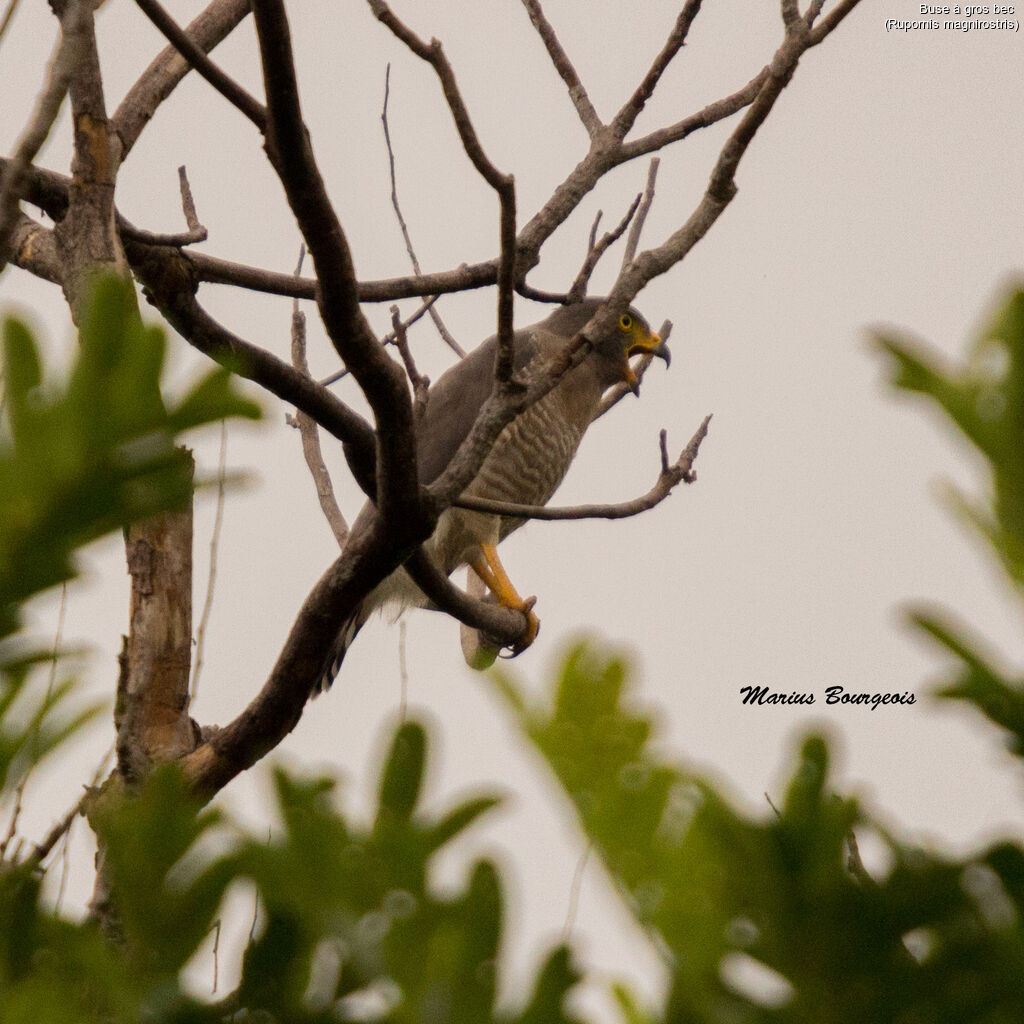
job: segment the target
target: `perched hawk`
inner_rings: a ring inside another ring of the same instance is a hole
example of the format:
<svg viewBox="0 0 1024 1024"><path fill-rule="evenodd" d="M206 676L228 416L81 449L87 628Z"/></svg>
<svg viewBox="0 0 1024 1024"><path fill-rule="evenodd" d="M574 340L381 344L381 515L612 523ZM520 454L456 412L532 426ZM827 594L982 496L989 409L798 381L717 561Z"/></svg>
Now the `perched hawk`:
<svg viewBox="0 0 1024 1024"><path fill-rule="evenodd" d="M588 356L539 401L528 408L503 430L464 495L537 506L547 503L563 479L606 390L618 382L637 383L628 359L636 353L652 353L669 362L669 349L638 312L631 308L604 334L595 340ZM418 428L418 470L422 482L431 483L444 470L469 432L492 387L498 339L491 337L443 374L430 389L425 411ZM480 513L452 507L442 514L425 550L446 576L462 565L469 565L502 606L525 611L530 625L522 647L534 641L539 625L530 603L523 600L511 583L495 549L501 540L525 523L523 519ZM593 298L560 308L542 321L514 334L516 372L554 359L594 315L603 299ZM318 689L330 686L356 633L374 611L391 602L407 606L423 605L426 598L401 567L378 585L341 625ZM373 515L372 505L366 505L359 517Z"/></svg>

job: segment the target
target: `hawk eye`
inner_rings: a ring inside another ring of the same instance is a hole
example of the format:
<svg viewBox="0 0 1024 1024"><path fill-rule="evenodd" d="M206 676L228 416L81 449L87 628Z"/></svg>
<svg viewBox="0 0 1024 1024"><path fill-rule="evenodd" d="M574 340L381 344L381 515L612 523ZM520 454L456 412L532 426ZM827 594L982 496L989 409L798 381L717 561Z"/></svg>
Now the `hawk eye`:
<svg viewBox="0 0 1024 1024"><path fill-rule="evenodd" d="M621 315L619 322L619 326L624 330L629 330L633 324L633 319L628 313Z"/></svg>

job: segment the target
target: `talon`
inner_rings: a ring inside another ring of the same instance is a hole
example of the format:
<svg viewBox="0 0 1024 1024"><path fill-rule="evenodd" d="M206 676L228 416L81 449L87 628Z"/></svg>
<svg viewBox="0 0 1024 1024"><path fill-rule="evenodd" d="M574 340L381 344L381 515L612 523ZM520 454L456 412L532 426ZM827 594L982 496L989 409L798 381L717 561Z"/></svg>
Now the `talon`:
<svg viewBox="0 0 1024 1024"><path fill-rule="evenodd" d="M531 611L536 601L536 597L532 597L523 601L519 609L527 618L527 627L523 635L510 649L512 658L524 651L533 644L537 637L540 627L539 618Z"/></svg>

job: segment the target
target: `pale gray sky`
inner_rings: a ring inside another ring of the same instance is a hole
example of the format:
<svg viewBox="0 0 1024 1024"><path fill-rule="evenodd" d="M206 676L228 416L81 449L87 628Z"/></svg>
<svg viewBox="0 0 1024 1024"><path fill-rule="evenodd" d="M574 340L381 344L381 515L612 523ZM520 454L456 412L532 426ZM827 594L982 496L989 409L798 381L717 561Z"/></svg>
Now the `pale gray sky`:
<svg viewBox="0 0 1024 1024"><path fill-rule="evenodd" d="M976 464L935 417L887 393L865 339L869 324L902 324L956 355L989 309L1000 284L1019 272L1024 234L1021 36L1012 33L886 32L887 18L913 18L919 6L902 0L866 0L829 41L808 55L739 170L739 196L690 257L636 300L652 322L674 321L672 369L654 366L639 401L629 399L591 431L556 502L620 500L647 490L658 470L657 430L678 450L708 411L716 416L698 462L699 481L644 517L619 523L532 523L503 546L503 559L522 593L537 593L542 632L536 645L511 666L536 691L571 638L590 631L632 652L640 699L661 710L664 745L723 780L750 809L761 812L800 731L823 723L837 739L840 781L912 836L961 850L1020 821L1020 783L993 734L968 714L926 699L939 662L898 624L905 600L930 598L956 609L1020 661L1020 621L996 572L937 502L936 480L976 488ZM388 203L387 165L379 122L385 62L392 61L391 126L405 213L425 270L443 269L496 252L497 205L462 154L431 70L402 49L357 0L290 4L305 107L317 153L364 279L406 273L406 255ZM580 845L558 797L486 685L462 666L456 622L420 612L408 617L409 705L437 726L435 798L498 785L516 797L460 846L460 856L488 850L513 867L513 982L563 926ZM303 596L336 552L282 407L268 399L265 425L230 428L229 465L252 480L228 499L197 719L224 723L261 685ZM181 227L175 168L187 164L209 252L285 272L294 268L300 238L252 127L200 80L187 81L158 113L119 178L119 209L135 223L161 231ZM521 6L512 1L395 3L419 34L442 38L489 156L516 178L523 221L585 153L586 136ZM349 800L365 804L368 768L399 702L398 627L381 621L365 628L330 695L315 704L275 757L347 775ZM639 128L672 121L742 84L768 60L781 34L777 3L709 1ZM550 0L544 5L601 113L607 116L635 85L675 19L676 3ZM120 545L113 539L90 550L86 578L70 590L66 639L91 644L90 690L111 694L128 593ZM55 29L45 5L23 3L0 53L0 148L9 153L43 74ZM596 969L632 974L654 992L660 973L591 861L584 879L577 927ZM614 224L646 177L646 162L615 172L549 244L533 284L562 289L575 274L596 209ZM725 131L721 126L665 153L645 243L658 243L683 220L699 195ZM110 1L99 17L111 110L161 43L133 3ZM286 355L289 302L204 285L199 298L235 332ZM111 737L104 724L38 785L25 826L39 834L70 802ZM60 293L12 268L0 280L0 307L30 308L59 353L71 350ZM494 331L493 291L442 300L439 309L467 348ZM822 707L821 692L834 683L855 691L915 691L917 705L876 710ZM738 690L749 683L819 694L811 709L742 707ZM251 23L216 54L254 93L260 90ZM263 819L263 772L232 784L226 798L254 823ZM214 504L200 497L196 518L197 608L203 598ZM85 828L74 845L69 903L82 906L92 873ZM413 335L420 366L436 378L449 354L426 324ZM335 360L310 306L310 353L315 373L331 372ZM343 505L353 515L360 502L338 452L328 452ZM70 147L65 119L41 161L66 173ZM201 464L212 473L218 456L216 431L195 442ZM56 602L40 601L35 623L45 635L56 623ZM201 364L180 342L175 347L179 378ZM183 0L166 5L184 23L203 5ZM542 318L543 308L520 301L517 324ZM595 279L596 292L613 280L615 253ZM445 877L459 879L465 862L452 858Z"/></svg>

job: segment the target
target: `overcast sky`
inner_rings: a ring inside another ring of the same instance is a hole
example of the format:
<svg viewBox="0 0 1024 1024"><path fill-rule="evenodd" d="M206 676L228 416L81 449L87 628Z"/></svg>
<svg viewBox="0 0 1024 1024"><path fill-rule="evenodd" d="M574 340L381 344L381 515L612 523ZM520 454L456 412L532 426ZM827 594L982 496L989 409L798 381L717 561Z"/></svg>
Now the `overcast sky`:
<svg viewBox="0 0 1024 1024"><path fill-rule="evenodd" d="M717 777L753 812L764 813L797 737L813 725L835 736L840 784L911 837L960 851L1019 826L1020 782L994 735L969 714L927 699L941 662L900 625L900 608L911 598L945 603L1020 661L1020 620L995 569L940 504L938 481L983 487L977 463L936 416L888 391L866 339L870 324L902 325L956 356L1020 267L1024 234L1021 36L1012 32L886 31L887 18L913 19L920 6L899 0L866 0L831 39L807 56L739 169L739 196L688 259L636 300L653 324L672 319L672 368L652 367L639 401L629 398L590 432L556 503L623 500L647 490L658 472L658 429L678 451L707 412L715 415L694 483L642 518L615 523L531 523L501 549L519 591L538 596L541 637L511 668L538 693L570 640L590 633L630 653L640 700L660 710L665 747ZM385 64L392 62L390 120L404 211L425 270L442 270L496 254L497 204L462 152L431 70L406 52L357 0L303 0L289 5L307 122L362 279L406 274L408 260L392 213L380 120ZM516 795L445 864L445 878L459 880L469 854L486 850L511 866L513 983L563 926L581 843L559 798L486 684L462 665L456 622L420 611L406 620L409 709L435 724L435 802L469 789L498 788ZM282 406L268 397L264 425L229 428L228 467L250 478L226 503L215 600L194 716L203 723L229 721L261 686L306 592L337 553ZM132 222L158 231L181 228L175 168L186 163L210 253L284 272L294 268L300 237L251 125L199 80L188 80L159 112L119 176L118 207ZM587 137L521 6L511 0L395 2L395 11L423 36L443 39L486 150L498 168L515 173L523 223L586 152ZM315 703L274 757L298 767L342 773L350 806L365 806L371 766L400 703L399 626L383 619L362 631L331 694ZM637 130L671 122L745 83L770 57L782 34L777 3L709 0ZM547 0L545 7L601 114L609 117L639 80L678 13L670 1ZM65 640L90 644L89 689L111 696L128 598L122 547L114 538L89 550L85 578L70 589ZM0 52L0 149L10 152L42 79L55 28L45 4L22 3ZM584 876L577 930L596 970L632 974L649 993L658 990L659 970L591 861ZM645 181L647 164L619 168L549 243L531 283L562 290L575 275L595 211L614 224ZM644 243L655 245L683 221L699 196L726 129L720 126L665 152ZM111 111L162 43L132 3L111 0L99 16L106 89ZM235 332L286 356L289 302L207 284L198 297ZM37 785L25 829L37 836L71 803L112 737L105 722ZM60 291L11 268L0 279L0 308L28 309L62 359L73 347ZM494 332L494 291L443 299L438 308L466 348ZM253 30L247 22L216 56L256 94L260 91ZM917 704L877 709L823 707L823 688L838 684L853 692L914 692ZM750 684L817 694L814 708L744 708L739 689ZM69 905L79 910L88 896L92 867L86 828L80 824L73 849ZM204 598L214 502L204 495L196 508L196 606ZM263 821L264 771L235 781L225 796L249 821ZM426 322L413 335L419 366L435 378L451 359ZM310 305L310 356L315 374L331 373L337 362ZM328 440L325 445L344 509L353 516L361 498ZM65 118L40 162L67 173L70 148ZM217 431L195 440L202 469L216 471ZM178 340L174 358L179 382L202 365ZM35 623L44 636L56 627L56 601L39 602ZM591 290L609 288L619 262L613 250ZM543 318L544 308L519 300L517 326ZM182 0L166 6L184 24L203 4ZM209 984L210 962L197 966L197 984ZM389 311L371 311L383 332Z"/></svg>

